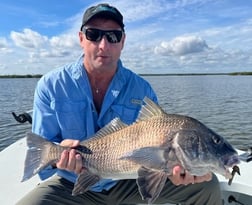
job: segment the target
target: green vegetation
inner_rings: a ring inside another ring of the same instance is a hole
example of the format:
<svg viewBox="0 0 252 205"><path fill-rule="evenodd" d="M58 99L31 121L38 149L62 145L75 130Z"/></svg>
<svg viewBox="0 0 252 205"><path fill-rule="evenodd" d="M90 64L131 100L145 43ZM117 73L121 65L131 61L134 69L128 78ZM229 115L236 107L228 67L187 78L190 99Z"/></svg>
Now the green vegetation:
<svg viewBox="0 0 252 205"><path fill-rule="evenodd" d="M231 73L182 73L166 74L139 74L142 76L198 76L202 75L200 76L209 75L252 75L252 72L233 72Z"/></svg>
<svg viewBox="0 0 252 205"><path fill-rule="evenodd" d="M243 75L252 75L252 72L233 72L229 73L183 73L165 74L139 74L142 76L191 76L208 75L230 75L234 76ZM42 76L42 74L37 74L33 75L31 74L27 74L25 75L0 75L0 78L41 78Z"/></svg>
<svg viewBox="0 0 252 205"><path fill-rule="evenodd" d="M31 75L32 74L29 74L25 75L0 75L0 78L40 78L43 76L41 74Z"/></svg>
<svg viewBox="0 0 252 205"><path fill-rule="evenodd" d="M232 72L234 73L230 73L230 75L252 75L252 72Z"/></svg>

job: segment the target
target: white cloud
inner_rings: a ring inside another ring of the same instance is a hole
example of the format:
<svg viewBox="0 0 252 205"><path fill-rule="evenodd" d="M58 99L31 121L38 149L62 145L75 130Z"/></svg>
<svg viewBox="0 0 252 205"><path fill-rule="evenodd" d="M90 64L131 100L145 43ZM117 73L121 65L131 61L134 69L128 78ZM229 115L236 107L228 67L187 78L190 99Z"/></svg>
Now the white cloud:
<svg viewBox="0 0 252 205"><path fill-rule="evenodd" d="M7 48L8 44L6 38L0 38L0 49L4 49Z"/></svg>
<svg viewBox="0 0 252 205"><path fill-rule="evenodd" d="M169 1L165 0L153 1L148 0L138 1L111 0L107 2L116 6L123 14L126 26L126 43L122 54L123 64L138 73L168 73L191 72L208 72L250 70L252 69L252 26L252 18L245 16L249 11L242 9L245 7L234 7L236 12L230 13L234 11L229 6L226 8L220 6L227 1L197 0L183 0ZM68 18L59 20L64 26L65 30L50 36L54 31L48 33L39 26L35 27L42 30L34 30L30 28L25 28L21 31L11 31L10 36L0 37L0 75L5 67L7 72L17 73L21 73L25 65L26 72L35 73L44 73L60 65L71 62L77 58L81 52L78 40L78 33L83 13L86 7L78 13ZM32 22L33 24L40 25L39 22ZM52 26L56 21L48 23ZM56 30L57 24L51 29ZM212 6L218 9L211 9Z"/></svg>
<svg viewBox="0 0 252 205"><path fill-rule="evenodd" d="M52 49L50 50L46 50L40 51L39 56L43 58L50 58L67 57L71 54L70 50L64 50L56 49Z"/></svg>
<svg viewBox="0 0 252 205"><path fill-rule="evenodd" d="M26 28L21 32L12 31L10 35L10 40L8 43L6 38L0 38L0 63L1 61L0 70L1 74L20 74L24 73L39 74L37 73L43 74L56 67L63 65L72 61L80 55L81 49L78 40L78 34L74 35L68 32L60 35L54 36L50 38L41 34L38 32L31 29ZM13 62L13 54L15 56L15 60ZM12 51L12 55L7 55Z"/></svg>
<svg viewBox="0 0 252 205"><path fill-rule="evenodd" d="M39 47L44 45L48 42L48 38L45 36L43 36L37 32L27 28L25 28L22 33L14 31L12 31L10 36L13 41L14 42L16 46L24 48L31 49L39 48Z"/></svg>
<svg viewBox="0 0 252 205"><path fill-rule="evenodd" d="M1 53L0 57L1 59L1 55L4 55L12 53L12 49L11 49L9 44L8 43L6 38L0 38L0 55ZM4 61L3 59L2 63Z"/></svg>
<svg viewBox="0 0 252 205"><path fill-rule="evenodd" d="M206 43L202 38L195 36L180 36L182 37L177 37L172 40L173 41L167 42L163 42L158 46L155 47L154 51L156 54L167 55L185 55L204 51L208 49L208 45Z"/></svg>
<svg viewBox="0 0 252 205"><path fill-rule="evenodd" d="M78 46L79 46L78 36L77 35L69 34L62 34L64 35L57 36L53 36L50 40L50 45L55 48L64 48L68 49L75 48Z"/></svg>
<svg viewBox="0 0 252 205"><path fill-rule="evenodd" d="M246 71L251 70L252 62L251 52L247 52L242 50L229 50L207 43L202 37L194 36L180 36L168 41L163 41L160 43L153 42L152 44L144 45L138 45L126 47L127 51L123 54L124 64L138 73L190 73L223 72Z"/></svg>
<svg viewBox="0 0 252 205"><path fill-rule="evenodd" d="M166 1L154 1L145 0L141 1L125 1L115 2L115 4L117 4L119 9L121 10L125 17L126 22L130 22L144 19L149 18L167 10L167 7L169 7L169 3Z"/></svg>
<svg viewBox="0 0 252 205"><path fill-rule="evenodd" d="M160 1L154 0L143 0L139 1L131 0L126 1L124 0L113 0L109 1L106 1L112 5L114 5L122 12L126 22L133 22L145 19L147 19L155 17L162 15L161 17L164 17L164 15L169 15L174 9L183 10L184 7L192 5L204 4L212 0L179 0L175 1L159 0Z"/></svg>

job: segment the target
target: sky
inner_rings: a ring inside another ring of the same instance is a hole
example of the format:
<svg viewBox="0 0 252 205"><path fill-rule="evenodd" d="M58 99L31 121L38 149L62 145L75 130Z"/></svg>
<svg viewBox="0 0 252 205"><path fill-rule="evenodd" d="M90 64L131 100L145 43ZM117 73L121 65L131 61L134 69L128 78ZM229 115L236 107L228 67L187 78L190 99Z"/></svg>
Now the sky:
<svg viewBox="0 0 252 205"><path fill-rule="evenodd" d="M139 74L152 73L219 73L252 71L252 0L143 0L139 1L133 0L112 0L106 2L118 8L123 15L126 33L126 43L121 55L124 66ZM101 2L88 0L45 0L41 1L27 0L1 0L0 5L0 75L9 75L44 74L51 70L75 61L82 53L79 43L78 35L83 14L86 9Z"/></svg>

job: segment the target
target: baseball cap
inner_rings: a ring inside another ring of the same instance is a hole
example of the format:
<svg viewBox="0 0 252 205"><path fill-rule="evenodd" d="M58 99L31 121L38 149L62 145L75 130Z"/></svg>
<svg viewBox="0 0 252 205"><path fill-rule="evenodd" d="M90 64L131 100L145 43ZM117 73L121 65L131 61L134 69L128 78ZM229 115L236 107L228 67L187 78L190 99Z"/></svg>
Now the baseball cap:
<svg viewBox="0 0 252 205"><path fill-rule="evenodd" d="M110 19L111 19L117 22L124 31L123 15L122 17L122 15L117 8L114 7L109 5L109 4L102 3L95 6L93 6L87 9L83 16L81 29L82 31L83 26L85 26L88 22L90 20L94 17L104 17Z"/></svg>

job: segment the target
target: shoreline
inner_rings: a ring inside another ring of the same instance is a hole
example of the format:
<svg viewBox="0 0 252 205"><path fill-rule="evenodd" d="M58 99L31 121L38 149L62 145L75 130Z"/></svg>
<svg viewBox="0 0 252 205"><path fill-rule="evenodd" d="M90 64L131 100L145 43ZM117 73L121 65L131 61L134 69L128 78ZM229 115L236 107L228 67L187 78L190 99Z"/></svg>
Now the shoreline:
<svg viewBox="0 0 252 205"><path fill-rule="evenodd" d="M230 75L234 76L247 75L252 75L252 72L232 72L228 73L159 73L161 74L157 73L143 74L138 74L141 76L196 76L213 75ZM31 75L33 74L27 74L25 75L0 75L0 78L40 78L44 75L40 74Z"/></svg>

